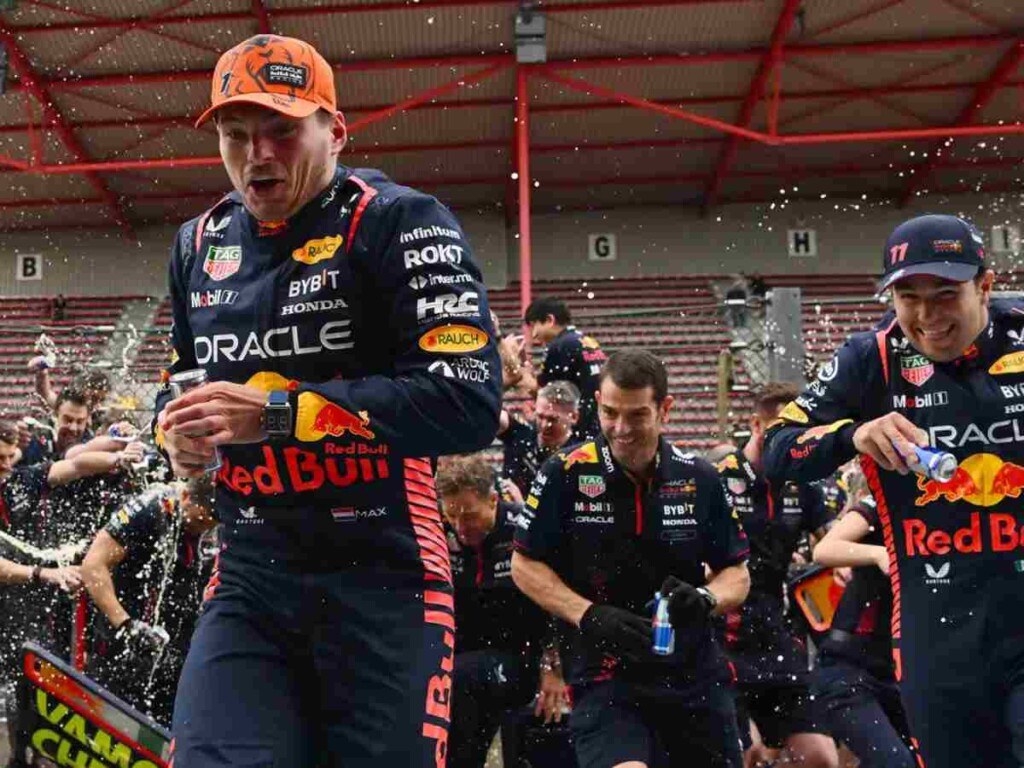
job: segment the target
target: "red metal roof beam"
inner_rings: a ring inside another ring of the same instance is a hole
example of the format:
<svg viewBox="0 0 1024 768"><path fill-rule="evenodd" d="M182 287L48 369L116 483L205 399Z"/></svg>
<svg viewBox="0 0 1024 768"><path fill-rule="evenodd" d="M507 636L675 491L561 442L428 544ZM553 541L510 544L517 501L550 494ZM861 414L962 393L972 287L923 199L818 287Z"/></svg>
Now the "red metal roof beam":
<svg viewBox="0 0 1024 768"><path fill-rule="evenodd" d="M878 53L895 53L913 51L936 51L983 48L1015 42L1019 39L1011 34L944 38L815 45L789 45L786 50L787 57L810 56L863 55ZM560 70L693 65L712 63L760 61L766 52L763 48L726 51L697 52L690 54L655 54L639 56L579 58L548 61L547 67ZM416 57L333 61L332 66L340 73L465 66L470 67L488 66L514 61L513 54L491 53ZM58 78L39 80L43 86L54 91L139 84L208 81L212 76L212 70L188 70L94 76L79 78ZM20 82L8 83L8 91L16 91L24 87Z"/></svg>
<svg viewBox="0 0 1024 768"><path fill-rule="evenodd" d="M34 69L15 38L5 27L0 26L0 41L6 48L11 65L29 92L39 104L43 114L44 121L49 122L57 132L62 142L78 162L88 161L88 155L78 140L69 124L54 104L52 99L46 88L38 82ZM124 210L104 181L94 173L86 173L86 180L100 196L114 220L130 240L137 240L133 229L125 216Z"/></svg>
<svg viewBox="0 0 1024 768"><path fill-rule="evenodd" d="M268 13L262 0L252 0L252 4L253 12L256 17L258 30L259 34L270 34L272 30Z"/></svg>
<svg viewBox="0 0 1024 768"><path fill-rule="evenodd" d="M752 79L745 98L741 106L736 124L744 128L749 127L755 109L762 96L768 78L776 67L781 65L785 40L789 33L796 15L801 5L801 0L786 0L778 18L771 37L769 47L762 59ZM704 208L705 212L715 204L723 183L735 159L739 146L739 135L733 134L720 152L716 167L704 194Z"/></svg>
<svg viewBox="0 0 1024 768"><path fill-rule="evenodd" d="M1001 58L987 80L980 84L976 89L971 100L954 120L953 125L961 128L970 125L982 112L1005 82L1016 72L1024 58L1024 40L1018 39ZM927 183L936 169L942 165L946 156L940 153L942 144L935 144L928 153L928 159L912 176L898 203L900 208L905 207L915 193Z"/></svg>

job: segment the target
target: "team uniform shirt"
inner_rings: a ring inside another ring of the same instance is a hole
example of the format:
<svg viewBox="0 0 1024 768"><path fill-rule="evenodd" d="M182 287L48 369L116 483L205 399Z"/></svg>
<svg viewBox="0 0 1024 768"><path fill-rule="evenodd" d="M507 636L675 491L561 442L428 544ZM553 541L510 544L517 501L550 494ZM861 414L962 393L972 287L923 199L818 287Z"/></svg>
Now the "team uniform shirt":
<svg viewBox="0 0 1024 768"><path fill-rule="evenodd" d="M595 395L598 388L599 373L608 357L594 338L583 334L570 324L549 343L537 382L541 387L553 381L564 380L572 382L580 391L579 417L574 433L580 439L597 436L600 432Z"/></svg>
<svg viewBox="0 0 1024 768"><path fill-rule="evenodd" d="M170 274L175 361L169 373L203 367L212 381L230 381L270 390L288 390L294 416L293 434L285 440L221 447L222 467L218 474L218 514L228 538L278 548L282 524L289 530L285 551L274 552L274 562L297 568L333 568L388 560L395 569L427 569L431 578L448 585L450 576L429 457L482 449L494 438L501 394L500 367L483 282L459 223L435 198L395 184L378 171L339 168L333 183L285 223L259 222L234 192L197 220L184 224L173 247ZM158 396L158 412L170 395Z"/></svg>
<svg viewBox="0 0 1024 768"><path fill-rule="evenodd" d="M764 681L777 676L788 678L806 671L806 662L800 647L792 642L790 629L785 622L784 589L788 570L801 537L824 526L830 520L821 489L815 485L788 482L772 486L738 449L722 458L716 465L733 506L749 539L750 553L748 564L751 582L750 593L742 606L724 616L719 628L730 658L735 662L740 682Z"/></svg>
<svg viewBox="0 0 1024 768"><path fill-rule="evenodd" d="M180 491L171 485L153 484L142 494L131 499L109 519L104 529L125 551L125 559L115 568L114 579L118 598L130 617L166 628L175 644L187 644L198 610L207 574L199 554L199 538L184 531L180 507Z"/></svg>
<svg viewBox="0 0 1024 768"><path fill-rule="evenodd" d="M860 566L852 569L852 576L844 591L832 620L831 629L844 633L840 639L833 632L825 638L820 647L823 654L848 660L884 678L892 679L891 633L892 596L888 577L875 566ZM873 499L867 496L851 509L847 514L860 514L868 523L871 529L861 543L883 546L882 526L877 514L877 508Z"/></svg>
<svg viewBox="0 0 1024 768"><path fill-rule="evenodd" d="M53 432L46 430L35 432L23 452L22 457L19 463L23 465L34 465L46 461L55 461L63 458L63 452L58 451L55 442L55 436ZM94 433L87 428L76 444L84 444L93 439Z"/></svg>
<svg viewBox="0 0 1024 768"><path fill-rule="evenodd" d="M705 563L714 571L744 562L748 553L746 538L712 466L661 439L656 457L657 464L653 481L638 486L617 463L603 437L564 450L547 460L538 474L521 516L514 545L525 555L548 564L572 590L592 601L613 605L643 616L650 615L647 604L669 574L696 586L705 584ZM572 684L615 679L641 683L720 680L729 673L709 629L676 628L676 652L668 656L650 655L638 661L628 661L585 646L573 627L561 655Z"/></svg>
<svg viewBox="0 0 1024 768"><path fill-rule="evenodd" d="M514 535L522 506L499 500L495 526L478 547L470 547L461 543L452 530L447 530L455 591L456 649L458 653L480 650L520 654L525 658L539 655L539 645L546 628L546 614L517 588L510 577Z"/></svg>
<svg viewBox="0 0 1024 768"><path fill-rule="evenodd" d="M538 444L538 434L535 426L520 421L510 413L508 428L497 437L504 444L502 476L511 480L519 489L525 497L541 464L552 452Z"/></svg>
<svg viewBox="0 0 1024 768"><path fill-rule="evenodd" d="M861 460L875 500L891 564L890 575L894 597L892 629L897 675L929 764L958 746L948 742L951 724L930 709L927 722L914 713L948 700L950 707L966 704L980 718L987 710L1003 712L1001 703L984 704L998 687L1024 673L1024 610L1022 529L1024 510L1020 498L1024 483L1024 348L1024 303L996 300L990 304L989 323L959 358L940 364L918 353L890 314L871 332L854 334L807 389L767 431L765 464L768 476L805 481L824 476L856 455L852 437L859 424L895 410L927 433L930 446L954 454L960 465L948 483L885 471L865 457ZM929 754L929 743L943 743ZM947 698L934 695L940 685Z"/></svg>

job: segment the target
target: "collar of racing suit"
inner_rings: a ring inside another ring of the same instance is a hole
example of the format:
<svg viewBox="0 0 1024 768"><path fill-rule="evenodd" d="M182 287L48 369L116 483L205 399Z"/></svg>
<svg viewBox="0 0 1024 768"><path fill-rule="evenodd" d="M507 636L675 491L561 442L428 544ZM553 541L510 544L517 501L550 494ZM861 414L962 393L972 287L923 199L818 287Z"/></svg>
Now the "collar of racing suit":
<svg viewBox="0 0 1024 768"><path fill-rule="evenodd" d="M250 230L258 237L272 237L292 230L294 223L298 221L310 210L319 211L333 201L341 189L345 181L351 174L351 169L338 162L332 181L322 190L288 219L277 221L261 221L252 216L244 206L244 202L241 194L235 191L228 196L233 202L237 203L249 221Z"/></svg>

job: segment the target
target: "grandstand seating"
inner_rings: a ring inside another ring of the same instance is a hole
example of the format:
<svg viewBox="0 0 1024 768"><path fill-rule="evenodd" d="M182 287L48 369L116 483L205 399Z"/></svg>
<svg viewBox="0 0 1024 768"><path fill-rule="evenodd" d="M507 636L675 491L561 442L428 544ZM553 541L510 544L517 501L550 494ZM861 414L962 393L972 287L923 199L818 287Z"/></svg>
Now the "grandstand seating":
<svg viewBox="0 0 1024 768"><path fill-rule="evenodd" d="M101 297L67 297L63 320L52 320L50 297L0 297L0 317L4 330L0 343L0 412L20 413L31 403L34 377L26 368L27 361L37 353L34 346L41 333L45 333L57 346L59 366L51 375L52 384L59 389L70 380L71 366L88 364L107 344L128 303L147 297L132 295Z"/></svg>
<svg viewBox="0 0 1024 768"><path fill-rule="evenodd" d="M717 425L717 361L720 351L730 345L731 336L718 311L713 284L729 279L721 274L640 278L563 279L535 281L532 296L556 296L568 302L578 328L598 339L607 351L633 345L648 348L660 354L669 368L671 390L680 404L669 427L669 436L699 450L714 444ZM64 322L49 321L49 299L0 299L0 316L7 321L7 331L0 343L0 381L4 385L0 399L0 409L12 409L32 391L32 375L24 369L42 324L60 348L75 348L76 360L98 350L108 341L111 329L129 300L142 297L119 296L103 298L69 297ZM875 324L884 309L874 297L875 281L866 275L763 275L767 287L800 286L805 300L803 313L806 349L817 361L825 358L853 332ZM135 351L131 374L141 382L155 382L169 357L168 330L171 322L170 301L165 297L157 302L152 322ZM498 314L505 332L515 332L520 325L519 286L514 283L489 293L492 309ZM748 404L750 379L738 356L733 375L739 389L730 396L737 413L734 425L739 426ZM67 371L59 370L52 377L58 386L68 381ZM512 396L510 407L519 405Z"/></svg>

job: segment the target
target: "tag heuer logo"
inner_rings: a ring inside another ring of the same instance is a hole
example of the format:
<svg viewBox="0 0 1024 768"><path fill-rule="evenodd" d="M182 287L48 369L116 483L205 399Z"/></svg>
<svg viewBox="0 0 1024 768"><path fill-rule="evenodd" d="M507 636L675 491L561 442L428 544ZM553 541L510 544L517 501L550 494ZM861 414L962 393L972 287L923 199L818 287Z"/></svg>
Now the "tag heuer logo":
<svg viewBox="0 0 1024 768"><path fill-rule="evenodd" d="M915 386L921 386L931 378L934 372L934 366L928 359L921 355L910 355L902 358L901 363L901 376L908 382Z"/></svg>
<svg viewBox="0 0 1024 768"><path fill-rule="evenodd" d="M234 275L239 270L242 260L242 253L241 246L210 246L202 269L213 281L219 281Z"/></svg>
<svg viewBox="0 0 1024 768"><path fill-rule="evenodd" d="M582 475L578 479L578 483L579 491L590 498L595 498L603 494L606 489L604 478L602 476Z"/></svg>

